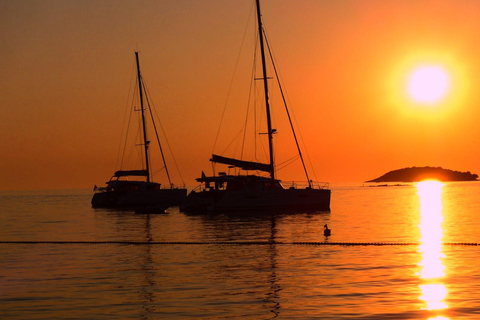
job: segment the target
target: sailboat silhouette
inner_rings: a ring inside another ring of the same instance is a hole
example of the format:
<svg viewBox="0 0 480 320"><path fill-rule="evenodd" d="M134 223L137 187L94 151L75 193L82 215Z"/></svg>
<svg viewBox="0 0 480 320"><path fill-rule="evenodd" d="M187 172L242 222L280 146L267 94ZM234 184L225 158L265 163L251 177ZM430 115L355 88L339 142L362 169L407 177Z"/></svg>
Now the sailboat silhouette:
<svg viewBox="0 0 480 320"><path fill-rule="evenodd" d="M91 203L94 208L121 208L141 210L146 208L161 211L169 207L182 204L188 191L184 188L179 188L174 186L170 180L170 177L159 139L157 139L160 149L169 184L168 188L162 188L160 183L153 182L151 177L152 175L149 158L149 151L150 142L147 138L147 133L144 100L144 94L146 95L144 83L141 75L138 52L135 52L136 60L138 83L138 91L140 103L140 109L141 115L140 119L143 139L142 145L143 149L143 169L131 170L117 170L104 188L95 188ZM150 111L151 119L156 132L155 122ZM144 180L129 180L129 178L139 178Z"/></svg>
<svg viewBox="0 0 480 320"><path fill-rule="evenodd" d="M305 188L297 188L294 183L290 188L285 188L275 174L275 169L273 143L273 135L277 132L272 127L270 109L268 79L266 63L264 31L261 17L259 0L256 0L257 21L262 63L264 99L265 104L268 142L269 162L264 163L231 158L213 154L210 161L214 163L222 164L242 170L267 173L268 177L258 174L248 175L219 173L219 175L207 176L202 172L202 177L195 179L201 183L200 187L189 194L185 202L180 209L187 212L217 212L263 210L329 210L331 193L327 183L321 184L315 183L309 178L296 136L293 130L299 154L308 181Z"/></svg>

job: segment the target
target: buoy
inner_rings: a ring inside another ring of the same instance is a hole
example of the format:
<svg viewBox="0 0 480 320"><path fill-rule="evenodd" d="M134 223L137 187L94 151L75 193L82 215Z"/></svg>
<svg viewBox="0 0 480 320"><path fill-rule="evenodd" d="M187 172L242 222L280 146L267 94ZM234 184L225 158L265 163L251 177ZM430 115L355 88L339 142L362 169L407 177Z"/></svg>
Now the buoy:
<svg viewBox="0 0 480 320"><path fill-rule="evenodd" d="M331 231L328 227L326 223L324 226L324 236L328 237L329 236L331 235Z"/></svg>

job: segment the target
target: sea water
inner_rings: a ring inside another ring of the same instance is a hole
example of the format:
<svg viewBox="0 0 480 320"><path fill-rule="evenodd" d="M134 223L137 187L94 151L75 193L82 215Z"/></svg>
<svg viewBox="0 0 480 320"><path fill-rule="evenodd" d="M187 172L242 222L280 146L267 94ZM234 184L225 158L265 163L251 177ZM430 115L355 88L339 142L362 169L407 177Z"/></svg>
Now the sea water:
<svg viewBox="0 0 480 320"><path fill-rule="evenodd" d="M90 202L92 194L89 190L38 191L0 191L0 318L7 319L423 319L480 319L480 247L475 245L480 242L480 182L423 185L411 184L396 186L333 185L331 210L327 212L308 212L244 215L188 215L170 207L165 214L140 215L130 211L91 209ZM322 233L325 223L333 232L327 240Z"/></svg>

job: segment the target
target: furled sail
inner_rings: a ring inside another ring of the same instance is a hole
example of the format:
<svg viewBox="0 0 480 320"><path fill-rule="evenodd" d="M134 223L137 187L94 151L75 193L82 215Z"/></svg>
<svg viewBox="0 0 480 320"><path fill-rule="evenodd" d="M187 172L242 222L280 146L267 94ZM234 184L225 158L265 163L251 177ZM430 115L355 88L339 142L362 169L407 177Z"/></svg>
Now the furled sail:
<svg viewBox="0 0 480 320"><path fill-rule="evenodd" d="M225 157L213 154L212 153L212 157L210 160L211 162L220 163L228 165L232 165L236 167L238 167L244 170L257 170L267 172L272 172L273 168L272 164L267 164L256 162L247 161L230 158Z"/></svg>
<svg viewBox="0 0 480 320"><path fill-rule="evenodd" d="M148 171L146 170L118 170L120 171L116 171L114 175L115 177L134 176L148 176Z"/></svg>

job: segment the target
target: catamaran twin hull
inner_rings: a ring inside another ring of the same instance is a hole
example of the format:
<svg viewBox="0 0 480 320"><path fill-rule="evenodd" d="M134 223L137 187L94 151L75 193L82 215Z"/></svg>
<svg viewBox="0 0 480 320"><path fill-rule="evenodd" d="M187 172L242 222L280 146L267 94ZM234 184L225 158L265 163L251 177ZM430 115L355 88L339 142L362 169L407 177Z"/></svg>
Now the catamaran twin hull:
<svg viewBox="0 0 480 320"><path fill-rule="evenodd" d="M181 207L182 211L193 213L203 213L208 212L212 213L237 212L266 211L270 212L275 211L282 211L297 212L301 210L305 210L326 211L330 210L330 204L331 190L327 189L276 189L251 192L253 191L241 190L209 190L197 192L193 191L189 194L185 202Z"/></svg>
<svg viewBox="0 0 480 320"><path fill-rule="evenodd" d="M137 79L140 108L136 108L135 104L132 106L134 111L140 111L140 123L142 143L139 145L143 147L142 160L142 169L126 170L117 170L108 182L106 187L98 188L95 185L95 191L91 203L94 208L103 208L140 209L156 209L160 210L173 206L182 204L187 194L187 189L183 188L168 188L162 189L160 184L152 181L152 172L149 157L150 147L150 142L147 136L146 115L150 114L151 121L157 137L157 142L162 156L163 164L170 186L173 186L169 175L167 166L158 135L152 111L150 107L150 103L143 103L147 94L141 73L138 52L135 52L137 69ZM140 178L143 180L128 180L128 176L136 179Z"/></svg>
<svg viewBox="0 0 480 320"><path fill-rule="evenodd" d="M162 207L164 210L170 206L177 206L182 204L186 198L187 190L185 189L155 189L151 190L139 189L140 190L132 191L108 190L95 193L92 199L92 207L97 208L115 208L126 209L135 208L133 209L148 207Z"/></svg>

